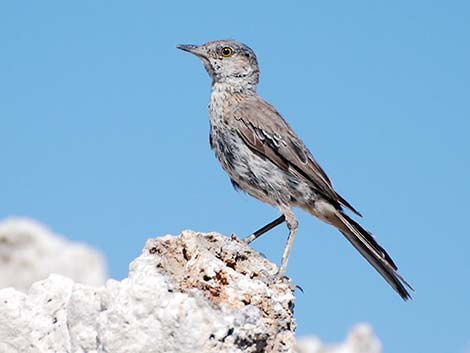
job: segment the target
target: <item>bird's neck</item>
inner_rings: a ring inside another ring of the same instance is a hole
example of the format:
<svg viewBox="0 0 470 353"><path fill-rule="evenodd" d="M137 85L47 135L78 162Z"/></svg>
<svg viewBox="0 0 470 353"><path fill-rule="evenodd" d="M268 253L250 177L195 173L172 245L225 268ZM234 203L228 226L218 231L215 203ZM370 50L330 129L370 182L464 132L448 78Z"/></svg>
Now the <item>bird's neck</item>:
<svg viewBox="0 0 470 353"><path fill-rule="evenodd" d="M213 81L209 107L210 118L211 124L216 124L223 119L224 113L232 109L234 109L237 104L246 98L251 96L256 95L256 85L248 85L246 82L244 83L229 81Z"/></svg>
<svg viewBox="0 0 470 353"><path fill-rule="evenodd" d="M257 77L243 76L245 77L231 76L222 78L212 81L212 92L223 92L229 94L254 95L256 95L256 90L258 82Z"/></svg>

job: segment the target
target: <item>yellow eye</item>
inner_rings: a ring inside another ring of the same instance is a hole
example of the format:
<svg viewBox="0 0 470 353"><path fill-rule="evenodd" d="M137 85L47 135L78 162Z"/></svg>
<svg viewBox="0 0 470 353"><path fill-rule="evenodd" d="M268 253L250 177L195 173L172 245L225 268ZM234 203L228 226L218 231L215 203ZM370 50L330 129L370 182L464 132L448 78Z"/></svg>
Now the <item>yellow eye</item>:
<svg viewBox="0 0 470 353"><path fill-rule="evenodd" d="M224 57L229 57L233 54L233 50L229 47L225 47L221 49L220 54Z"/></svg>

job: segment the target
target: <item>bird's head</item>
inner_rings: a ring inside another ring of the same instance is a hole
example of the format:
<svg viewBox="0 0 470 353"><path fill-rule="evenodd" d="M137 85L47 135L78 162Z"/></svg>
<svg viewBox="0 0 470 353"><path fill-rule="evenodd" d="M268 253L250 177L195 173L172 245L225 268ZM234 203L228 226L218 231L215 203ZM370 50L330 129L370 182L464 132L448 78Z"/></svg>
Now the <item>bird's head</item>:
<svg viewBox="0 0 470 353"><path fill-rule="evenodd" d="M214 82L240 83L244 82L250 85L256 86L258 82L259 74L257 59L255 54L251 48L244 44L233 40L219 40L206 43L202 45L178 45L177 48L186 51L195 55L201 59L207 71Z"/></svg>

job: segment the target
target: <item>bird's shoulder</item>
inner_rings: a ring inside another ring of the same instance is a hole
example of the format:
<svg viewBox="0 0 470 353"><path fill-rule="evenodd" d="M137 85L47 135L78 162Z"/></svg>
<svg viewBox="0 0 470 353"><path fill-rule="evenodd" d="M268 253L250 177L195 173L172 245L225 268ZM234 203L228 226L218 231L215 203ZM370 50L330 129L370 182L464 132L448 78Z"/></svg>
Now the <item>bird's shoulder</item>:
<svg viewBox="0 0 470 353"><path fill-rule="evenodd" d="M238 104L233 105L233 110L230 115L233 120L232 124L247 145L260 154L265 156L282 169L310 181L315 189L337 205L342 204L355 213L361 215L350 204L335 191L330 180L325 172L314 158L308 149L289 125L273 106L258 96L251 96L239 100Z"/></svg>
<svg viewBox="0 0 470 353"><path fill-rule="evenodd" d="M233 117L238 120L241 120L252 125L269 130L292 130L286 121L272 105L262 98L258 96L239 96L236 104L233 105Z"/></svg>
<svg viewBox="0 0 470 353"><path fill-rule="evenodd" d="M266 144L277 150L277 152L290 154L298 163L307 164L313 157L310 152L301 140L297 136L286 120L281 115L272 105L262 98L258 96L249 96L241 99L237 104L233 106L232 117L236 122L238 128L254 145Z"/></svg>
<svg viewBox="0 0 470 353"><path fill-rule="evenodd" d="M287 122L273 106L259 96L251 96L241 99L237 104L233 106L231 117L235 120L235 124L239 132L247 143L261 152L266 152L267 149L273 149L275 153L281 156L287 162L301 169L317 175L323 182L329 186L332 184L326 174L315 160L311 153Z"/></svg>

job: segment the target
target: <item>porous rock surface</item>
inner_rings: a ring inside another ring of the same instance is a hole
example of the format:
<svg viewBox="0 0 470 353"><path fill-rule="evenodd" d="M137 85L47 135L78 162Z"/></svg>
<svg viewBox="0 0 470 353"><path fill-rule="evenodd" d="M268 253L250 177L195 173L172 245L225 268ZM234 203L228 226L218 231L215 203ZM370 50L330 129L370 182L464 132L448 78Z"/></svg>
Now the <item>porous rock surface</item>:
<svg viewBox="0 0 470 353"><path fill-rule="evenodd" d="M33 282L46 278L52 273L57 273L68 277L77 282L92 285L102 285L106 279L106 270L104 258L99 252L84 244L72 242L59 235L55 234L39 223L27 218L10 218L0 222L0 288L11 287L24 291L28 290Z"/></svg>
<svg viewBox="0 0 470 353"><path fill-rule="evenodd" d="M70 279L57 275L51 275L48 279L34 283L26 294L12 288L0 289L0 353L28 352L33 353L53 352L62 353L100 352L104 353L241 352L295 352L293 306L294 300L292 284L286 279L278 280L275 275L277 267L236 238L228 238L215 233L203 234L185 230L179 237L167 236L148 240L141 255L130 264L129 277L121 281L109 280L104 286L96 287L76 283Z"/></svg>

